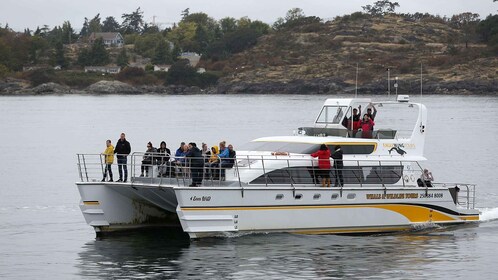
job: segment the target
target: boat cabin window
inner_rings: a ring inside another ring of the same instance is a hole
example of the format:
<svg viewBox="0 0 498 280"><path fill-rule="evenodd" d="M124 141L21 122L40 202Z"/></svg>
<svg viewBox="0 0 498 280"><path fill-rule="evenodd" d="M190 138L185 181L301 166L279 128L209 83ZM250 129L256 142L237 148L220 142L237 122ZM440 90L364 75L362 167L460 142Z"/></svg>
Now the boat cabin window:
<svg viewBox="0 0 498 280"><path fill-rule="evenodd" d="M324 106L321 111L316 121L316 123L325 124L339 124L342 120L346 112L347 108L347 106Z"/></svg>
<svg viewBox="0 0 498 280"><path fill-rule="evenodd" d="M361 184L365 185L376 184L394 184L399 182L401 178L403 169L403 165L397 165L393 166L344 166L343 171L344 184ZM250 184L284 184L319 185L320 181L316 173L316 169L310 166L303 166L301 167L291 167L274 170L253 180Z"/></svg>
<svg viewBox="0 0 498 280"><path fill-rule="evenodd" d="M257 141L255 142L251 142L243 146L244 147L240 150L255 151L286 152L289 153L306 154L310 154L315 152L320 148L320 144L299 143L277 142L269 142ZM376 147L376 143L368 144L369 143L361 144L354 144L340 143L342 149L344 154L370 154L374 152ZM335 144L327 145L331 151L334 151Z"/></svg>

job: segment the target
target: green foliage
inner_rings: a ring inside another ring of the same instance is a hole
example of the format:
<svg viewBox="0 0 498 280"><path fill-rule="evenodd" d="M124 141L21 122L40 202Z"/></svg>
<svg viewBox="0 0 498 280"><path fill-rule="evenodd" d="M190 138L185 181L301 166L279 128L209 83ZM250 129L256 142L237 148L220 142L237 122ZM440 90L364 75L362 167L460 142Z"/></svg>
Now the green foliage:
<svg viewBox="0 0 498 280"><path fill-rule="evenodd" d="M53 65L58 65L62 67L62 68L66 68L67 66L67 61L64 55L64 53L63 44L60 42L58 42L55 47L54 61Z"/></svg>
<svg viewBox="0 0 498 280"><path fill-rule="evenodd" d="M180 60L175 63L172 66L168 71L165 84L168 85L174 84L179 85L198 86L203 88L207 86L214 85L220 77L215 74L207 72L202 74L197 73L195 69L189 65L188 60Z"/></svg>
<svg viewBox="0 0 498 280"><path fill-rule="evenodd" d="M0 79L6 77L8 75L10 71L9 70L5 65L1 64L0 65Z"/></svg>
<svg viewBox="0 0 498 280"><path fill-rule="evenodd" d="M146 73L144 69L136 67L125 67L121 72L117 74L116 78L121 81L124 82L130 83L136 85L150 84L154 84L158 83L158 79L155 75Z"/></svg>
<svg viewBox="0 0 498 280"><path fill-rule="evenodd" d="M388 0L378 0L380 1L376 1L373 5L370 5L362 6L363 10L367 13L374 16L383 16L390 13L394 13L396 8L400 6L398 2L392 2Z"/></svg>
<svg viewBox="0 0 498 280"><path fill-rule="evenodd" d="M462 14L453 15L450 20L450 24L456 28L461 30L462 34L460 39L464 42L467 49L469 41L473 40L476 36L476 29L478 24L480 20L479 18L479 14L467 12Z"/></svg>
<svg viewBox="0 0 498 280"><path fill-rule="evenodd" d="M116 21L114 17L110 16L103 21L102 26L102 32L117 32L119 31L121 27L119 23Z"/></svg>
<svg viewBox="0 0 498 280"><path fill-rule="evenodd" d="M101 32L102 30L102 28L100 14L97 14L96 16L89 21L88 26L88 33L90 34L96 32Z"/></svg>
<svg viewBox="0 0 498 280"><path fill-rule="evenodd" d="M498 15L490 15L486 17L486 19L480 22L477 27L477 32L480 36L482 41L493 47L498 47Z"/></svg>
<svg viewBox="0 0 498 280"><path fill-rule="evenodd" d="M140 33L142 31L144 23L143 18L143 11L140 10L140 7L138 7L137 10L129 14L122 14L122 20L123 18L122 27L122 32L126 34L136 33Z"/></svg>
<svg viewBox="0 0 498 280"><path fill-rule="evenodd" d="M53 69L39 69L25 73L25 78L29 80L31 82L32 86L37 86L41 84L50 82L54 81L55 77L55 74Z"/></svg>
<svg viewBox="0 0 498 280"><path fill-rule="evenodd" d="M126 48L123 47L119 53L116 59L116 65L117 65L123 68L124 67L128 66L129 57L128 57L127 53Z"/></svg>
<svg viewBox="0 0 498 280"><path fill-rule="evenodd" d="M161 64L172 63L173 61L171 54L170 48L168 43L163 39L158 42L154 50L154 55L152 59L152 63L157 64Z"/></svg>
<svg viewBox="0 0 498 280"><path fill-rule="evenodd" d="M80 53L78 57L78 64L84 66L96 66L105 65L110 62L109 54L105 48L102 38L97 38L93 44L90 49L83 49Z"/></svg>

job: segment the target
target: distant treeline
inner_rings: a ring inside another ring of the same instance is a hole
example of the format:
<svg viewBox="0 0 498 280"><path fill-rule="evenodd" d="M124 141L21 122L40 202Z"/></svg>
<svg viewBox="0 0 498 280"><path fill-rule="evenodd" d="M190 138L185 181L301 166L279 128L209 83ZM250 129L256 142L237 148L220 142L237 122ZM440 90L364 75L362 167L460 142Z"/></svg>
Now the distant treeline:
<svg viewBox="0 0 498 280"><path fill-rule="evenodd" d="M138 56L151 59L152 64L172 64L173 73L156 75L152 80L172 84L179 83L205 85L216 82L218 76L229 74L222 68L217 70L216 62L229 59L232 55L246 50L254 46L260 37L267 34L283 33L295 28L303 28L312 31L325 23L318 17L305 15L301 9L295 8L288 11L285 17L277 19L272 26L258 20L252 20L246 17L238 19L227 17L216 20L204 13L191 13L186 8L182 13L182 19L171 27L161 29L156 25L145 23L142 9L138 8L131 13L122 15L120 24L112 15L102 19L99 13L91 19L85 18L80 32L76 33L70 22L66 21L61 25L51 29L46 25L33 31L25 28L24 32L14 32L8 25L4 27L0 26L0 78L19 72L27 65L58 65L65 69L82 69L82 66L116 64L124 68ZM483 42L498 50L498 15L489 15L482 21L477 13L462 13L449 18L428 14L417 13L413 14L400 14L408 21L431 21L443 23L462 31L462 37L456 39L465 44ZM362 7L363 11L335 18L344 22L374 17L380 17L394 13L399 4L386 0L382 0ZM105 47L102 40L98 39L85 47L76 48L76 53L71 53L65 45L88 42L89 35L95 32L120 32L124 37L125 42L129 47L113 50ZM202 54L202 60L208 71L208 79L203 79L185 63L177 61L179 53L187 51ZM151 70L150 65L143 74L137 75L147 76L146 71ZM209 69L218 71L209 74Z"/></svg>

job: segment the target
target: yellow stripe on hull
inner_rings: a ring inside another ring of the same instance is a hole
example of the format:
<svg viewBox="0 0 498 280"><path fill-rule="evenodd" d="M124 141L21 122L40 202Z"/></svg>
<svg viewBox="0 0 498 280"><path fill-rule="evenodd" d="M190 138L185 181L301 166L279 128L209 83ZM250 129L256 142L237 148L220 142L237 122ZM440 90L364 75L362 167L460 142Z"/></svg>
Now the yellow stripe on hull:
<svg viewBox="0 0 498 280"><path fill-rule="evenodd" d="M476 221L480 220L478 215L466 216L460 216L452 217L451 215L443 213L439 211L422 206L416 205L388 204L376 204L374 205L347 205L343 206L339 205L295 206L266 206L244 207L226 207L214 208L210 207L194 208L181 208L182 211L244 211L267 210L296 210L319 209L334 209L357 208L373 208L382 209L395 212L407 218L411 223L432 222L436 223L441 222Z"/></svg>

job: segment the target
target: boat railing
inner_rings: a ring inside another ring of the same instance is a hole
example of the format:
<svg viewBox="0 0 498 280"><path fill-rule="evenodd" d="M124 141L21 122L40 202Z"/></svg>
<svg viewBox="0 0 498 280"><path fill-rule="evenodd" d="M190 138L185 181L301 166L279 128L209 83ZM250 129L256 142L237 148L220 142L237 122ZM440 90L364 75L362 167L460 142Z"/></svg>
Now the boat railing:
<svg viewBox="0 0 498 280"><path fill-rule="evenodd" d="M219 164L220 163L209 164L208 157L196 158L178 157L156 153L135 152L127 157L128 180L132 183L137 183L154 185L189 186L192 181L192 169L202 169L202 186L239 186L243 189L243 185L266 186L312 186L317 187L322 185L318 164L318 160L305 155L291 156L284 152L277 152L270 156L237 156L233 161L233 165ZM331 184L335 184L335 178L342 176L343 182L340 187L348 186L367 187L373 186L385 188L389 186L410 187L417 187L417 180L422 174L422 167L415 161L394 161L387 158L376 160L343 160L343 168L335 168L331 158L332 167L330 174ZM106 166L105 156L101 154L77 154L79 177L82 182L98 182L103 179ZM441 187L449 189L455 203L464 208L473 209L475 205L475 184L466 184L432 183L432 187ZM118 178L117 162L115 159L112 166L114 179ZM192 159L204 163L199 167L192 166ZM433 188L426 185L421 186L428 191ZM221 160L225 162L232 159L225 158Z"/></svg>
<svg viewBox="0 0 498 280"><path fill-rule="evenodd" d="M227 164L231 159L222 159L222 164L218 163L210 164L207 157L197 159L204 164L199 167L192 167L193 158L179 157L156 153L135 152L127 157L128 178L131 183L142 183L147 184L187 186L192 182L192 169L202 169L202 186L240 186L248 184L269 186L274 185L309 186L321 186L318 168L318 161L307 156L292 157L278 152L271 156L239 156L233 160L233 165ZM344 167L340 169L331 168L330 176L333 184L335 177L342 176L344 185L359 185L360 187L378 185L391 185L414 186L416 180L422 171L416 163L408 167L407 161L363 160L344 160ZM80 180L84 182L98 182L103 180L106 167L105 156L101 154L77 154ZM112 165L114 179L118 179L117 162L115 159Z"/></svg>
<svg viewBox="0 0 498 280"><path fill-rule="evenodd" d="M238 185L240 185L240 180L237 172L236 163L236 159L224 158L220 160L216 163L208 164L208 157L196 158L191 158L182 156L178 157L171 155L149 152L135 152L126 156L127 161L125 165L127 169L128 176L128 181L132 183L138 183L158 185L168 185L187 186L191 184L192 174L192 169L198 168L202 170L203 181L202 185L209 186L218 186L225 185L227 173L231 169L233 173L232 177L238 178ZM77 154L77 164L80 180L83 182L91 182L108 181L109 176L103 178L106 173L106 156L102 154ZM115 157L111 166L114 182L118 177L118 173L119 165ZM202 166L198 167L192 166L192 160L197 160L202 161ZM235 164L229 164L232 160Z"/></svg>
<svg viewBox="0 0 498 280"><path fill-rule="evenodd" d="M372 133L368 133L364 134L361 130L355 130L343 128L317 127L299 127L297 131L293 134L298 135L317 136L321 137L332 136L351 138L358 138L375 139L379 140L384 139L403 139L410 138L413 131L411 130L395 130L388 128L377 128L372 131Z"/></svg>
<svg viewBox="0 0 498 280"><path fill-rule="evenodd" d="M435 187L439 187L448 188L453 199L456 205L466 209L475 209L476 186L475 184L457 183L433 183L432 185Z"/></svg>

